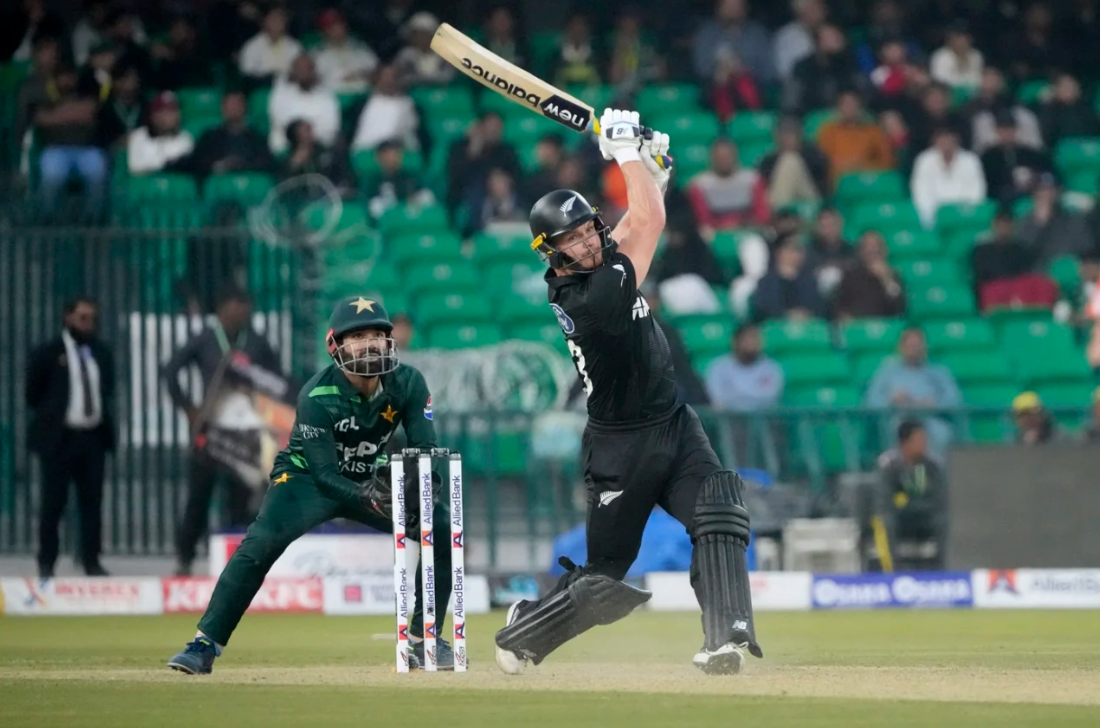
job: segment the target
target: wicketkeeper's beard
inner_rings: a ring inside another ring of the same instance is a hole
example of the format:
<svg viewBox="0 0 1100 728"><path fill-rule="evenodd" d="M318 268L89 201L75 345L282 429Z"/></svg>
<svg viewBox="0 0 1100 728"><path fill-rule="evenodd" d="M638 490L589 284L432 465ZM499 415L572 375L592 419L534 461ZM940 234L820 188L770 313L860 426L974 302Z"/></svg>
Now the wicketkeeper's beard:
<svg viewBox="0 0 1100 728"><path fill-rule="evenodd" d="M397 368L398 359L396 346L392 339L387 339L378 346L368 346L354 349L348 345L339 346L334 357L339 367L346 373L357 376L370 377L378 376L391 372Z"/></svg>

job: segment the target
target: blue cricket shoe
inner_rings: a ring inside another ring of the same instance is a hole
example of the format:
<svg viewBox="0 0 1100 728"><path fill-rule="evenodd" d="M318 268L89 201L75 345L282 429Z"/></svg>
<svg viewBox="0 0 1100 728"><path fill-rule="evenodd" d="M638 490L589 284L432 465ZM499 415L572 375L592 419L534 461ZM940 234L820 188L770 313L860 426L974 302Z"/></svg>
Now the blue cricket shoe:
<svg viewBox="0 0 1100 728"><path fill-rule="evenodd" d="M174 670L190 675L211 674L214 661L220 654L216 644L208 638L199 636L193 641L188 643L184 649L168 661L167 665Z"/></svg>
<svg viewBox="0 0 1100 728"><path fill-rule="evenodd" d="M437 669L441 671L449 671L454 669L454 653L449 643L445 640L441 638L436 638L436 653ZM424 642L410 643L410 652L416 661L410 660L410 668L415 669L423 669L426 664L424 649Z"/></svg>

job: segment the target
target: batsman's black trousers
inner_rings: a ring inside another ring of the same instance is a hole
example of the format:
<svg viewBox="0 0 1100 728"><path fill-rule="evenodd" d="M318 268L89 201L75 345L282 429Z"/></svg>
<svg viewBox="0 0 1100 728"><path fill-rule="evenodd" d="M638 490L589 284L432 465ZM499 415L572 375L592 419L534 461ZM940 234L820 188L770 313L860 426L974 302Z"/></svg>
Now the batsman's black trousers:
<svg viewBox="0 0 1100 728"><path fill-rule="evenodd" d="M686 527L689 533L699 489L705 479L723 468L695 412L687 404L679 404L665 415L632 424L607 424L589 420L582 439L582 458L588 494L586 571L622 580L637 556L646 523L655 505L659 505Z"/></svg>

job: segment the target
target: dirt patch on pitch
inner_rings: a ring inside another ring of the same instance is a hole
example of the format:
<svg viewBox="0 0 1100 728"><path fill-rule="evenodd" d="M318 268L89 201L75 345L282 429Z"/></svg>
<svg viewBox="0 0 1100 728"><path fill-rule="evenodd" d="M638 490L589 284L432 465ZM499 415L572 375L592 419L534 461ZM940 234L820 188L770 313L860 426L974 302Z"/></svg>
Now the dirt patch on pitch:
<svg viewBox="0 0 1100 728"><path fill-rule="evenodd" d="M349 668L337 667L271 668L220 667L213 676L193 678L162 669L140 670L126 669L87 671L0 669L0 680L70 680L116 682L172 683L190 680L221 684L320 686L382 686L395 689L436 689L449 685L491 690L522 691L542 690L764 696L978 702L1100 705L1100 670L1000 670L966 667L914 667L904 668L813 666L752 666L748 673L735 677L707 677L688 667L611 663L559 663L529 670L522 676L504 676L492 665L477 665L464 675L450 673L397 675L388 667Z"/></svg>

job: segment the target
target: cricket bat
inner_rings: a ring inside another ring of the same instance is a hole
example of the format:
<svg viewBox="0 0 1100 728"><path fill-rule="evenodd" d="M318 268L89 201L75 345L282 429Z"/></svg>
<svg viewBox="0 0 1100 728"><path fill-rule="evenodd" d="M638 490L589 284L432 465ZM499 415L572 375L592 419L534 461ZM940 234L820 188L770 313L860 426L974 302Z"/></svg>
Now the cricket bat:
<svg viewBox="0 0 1100 728"><path fill-rule="evenodd" d="M431 49L441 57L466 75L510 100L578 133L590 131L600 134L599 122L592 107L496 55L447 23L442 23L436 31L431 42ZM665 154L656 160L665 169L671 168L673 159ZM652 134L652 130L643 127L643 135L647 137Z"/></svg>

